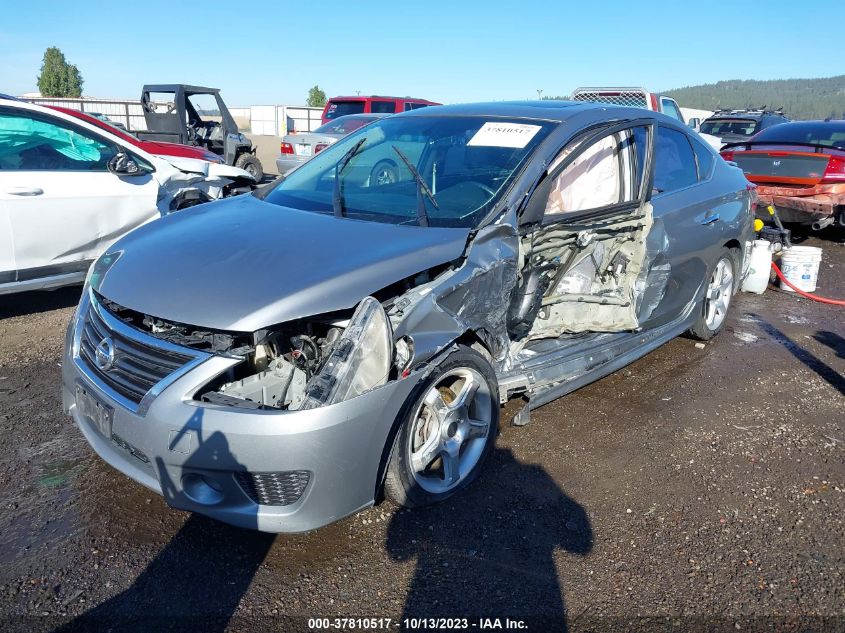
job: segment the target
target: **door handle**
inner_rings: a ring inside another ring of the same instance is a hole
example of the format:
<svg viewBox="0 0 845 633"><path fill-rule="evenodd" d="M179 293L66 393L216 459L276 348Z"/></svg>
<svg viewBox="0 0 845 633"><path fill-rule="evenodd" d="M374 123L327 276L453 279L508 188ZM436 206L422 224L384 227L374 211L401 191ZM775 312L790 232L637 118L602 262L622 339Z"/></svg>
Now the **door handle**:
<svg viewBox="0 0 845 633"><path fill-rule="evenodd" d="M717 214L713 214L704 218L701 222L702 225L709 225L719 221L721 215Z"/></svg>
<svg viewBox="0 0 845 633"><path fill-rule="evenodd" d="M12 195L21 196L36 196L44 194L43 189L35 187L12 187L5 190L8 194Z"/></svg>

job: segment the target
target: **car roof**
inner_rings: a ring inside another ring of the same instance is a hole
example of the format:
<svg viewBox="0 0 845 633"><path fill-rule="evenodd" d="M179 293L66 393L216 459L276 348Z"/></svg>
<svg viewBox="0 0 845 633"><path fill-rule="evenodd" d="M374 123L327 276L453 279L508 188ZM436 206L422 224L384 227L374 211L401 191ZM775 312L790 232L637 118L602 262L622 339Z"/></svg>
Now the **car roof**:
<svg viewBox="0 0 845 633"><path fill-rule="evenodd" d="M424 102L431 102L428 100L416 97L404 96L403 97L397 96L375 95L355 95L353 96L336 96L332 97L327 101L350 100L384 99L406 100Z"/></svg>
<svg viewBox="0 0 845 633"><path fill-rule="evenodd" d="M179 89L183 90L187 93L211 93L215 94L219 93L219 89L182 84L153 84L151 85L145 85L142 90L144 92L175 92Z"/></svg>
<svg viewBox="0 0 845 633"><path fill-rule="evenodd" d="M845 131L845 120L834 120L818 120L796 121L791 121L777 125L777 128L781 133L785 130L798 130L812 128L828 128L838 130Z"/></svg>
<svg viewBox="0 0 845 633"><path fill-rule="evenodd" d="M659 115L662 120L663 115L645 109L620 106L605 103L550 100L541 100L537 101L511 101L433 106L402 113L395 116L430 116L435 114L442 116L481 116L532 119L557 122L562 122L577 114L588 111L613 110L614 114L634 117Z"/></svg>

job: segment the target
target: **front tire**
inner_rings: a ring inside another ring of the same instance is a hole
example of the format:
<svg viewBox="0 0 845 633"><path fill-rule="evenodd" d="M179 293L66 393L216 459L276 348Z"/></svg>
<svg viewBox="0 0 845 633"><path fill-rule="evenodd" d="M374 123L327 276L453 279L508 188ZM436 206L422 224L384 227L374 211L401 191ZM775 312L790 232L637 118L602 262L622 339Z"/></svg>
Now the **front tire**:
<svg viewBox="0 0 845 633"><path fill-rule="evenodd" d="M237 159L234 166L245 170L253 176L257 184L259 184L263 178L264 173L263 168L259 160L250 154L246 153L242 153Z"/></svg>
<svg viewBox="0 0 845 633"><path fill-rule="evenodd" d="M465 346L461 346L441 363L432 374L415 389L403 411L399 429L395 439L385 478L385 493L397 504L408 507L424 506L446 500L471 483L478 475L494 446L499 422L498 383L490 363L479 353Z"/></svg>
<svg viewBox="0 0 845 633"><path fill-rule="evenodd" d="M737 268L736 259L731 251L727 249L723 249L716 263L710 272L703 302L698 319L689 332L691 336L699 340L706 341L715 337L723 327L732 298L735 290L737 278L736 272Z"/></svg>

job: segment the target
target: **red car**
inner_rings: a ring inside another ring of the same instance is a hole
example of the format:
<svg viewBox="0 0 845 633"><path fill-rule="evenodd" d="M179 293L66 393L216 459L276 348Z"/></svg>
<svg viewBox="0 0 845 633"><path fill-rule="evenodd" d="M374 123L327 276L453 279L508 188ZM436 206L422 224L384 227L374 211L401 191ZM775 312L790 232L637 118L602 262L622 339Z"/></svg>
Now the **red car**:
<svg viewBox="0 0 845 633"><path fill-rule="evenodd" d="M325 124L331 120L346 115L367 113L392 114L429 106L442 104L422 99L406 97L372 96L342 96L329 99L322 114L322 123Z"/></svg>
<svg viewBox="0 0 845 633"><path fill-rule="evenodd" d="M757 185L758 209L773 205L782 221L810 225L816 231L836 223L845 226L845 121L826 120L782 123L765 129L746 141L726 145L720 152L724 159L736 163L744 172L748 180Z"/></svg>
<svg viewBox="0 0 845 633"><path fill-rule="evenodd" d="M98 127L147 152L155 155L197 159L215 163L223 163L222 157L201 147L190 146L174 143L140 140L132 135L109 124L93 116L77 110L56 106L46 106L52 109L73 116Z"/></svg>

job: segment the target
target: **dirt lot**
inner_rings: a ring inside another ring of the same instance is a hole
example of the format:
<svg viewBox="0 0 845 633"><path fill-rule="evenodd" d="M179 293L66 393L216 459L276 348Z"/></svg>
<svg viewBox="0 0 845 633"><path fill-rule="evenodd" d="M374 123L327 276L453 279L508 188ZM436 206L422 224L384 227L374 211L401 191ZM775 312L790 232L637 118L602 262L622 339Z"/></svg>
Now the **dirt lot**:
<svg viewBox="0 0 845 633"><path fill-rule="evenodd" d="M261 161L265 174L274 178L279 175L275 160L280 156L280 147L281 137L276 136L247 134L256 149L256 157Z"/></svg>
<svg viewBox="0 0 845 633"><path fill-rule="evenodd" d="M425 511L400 511L386 503L313 533L286 537L247 532L167 508L162 499L117 473L95 456L60 409L58 390L63 335L79 290L0 297L0 628L7 630L80 630L110 623L117 629L309 631L308 617L393 618L414 616L469 617L469 629L484 628L476 616L521 619L529 631L551 631L570 630L789 630L843 631L845 620L845 311L777 292L737 297L724 333L701 350L688 339L677 339L627 368L535 412L527 428L503 426L498 449L479 481L452 502ZM825 247L820 293L845 298L845 247L840 238L807 241Z"/></svg>

